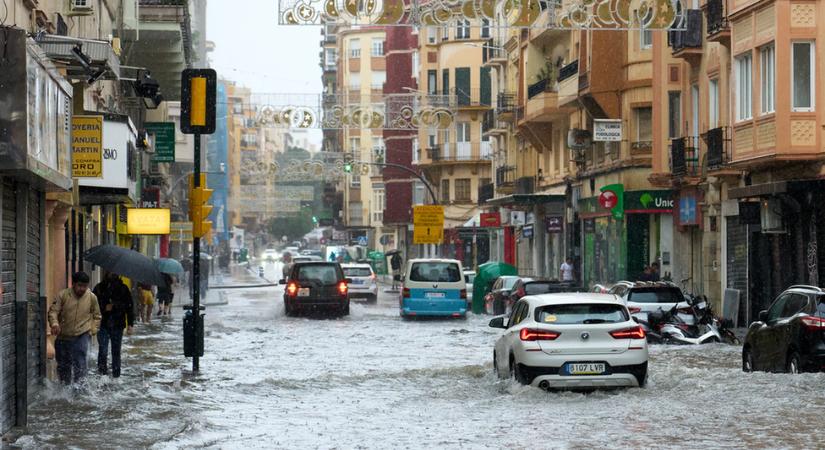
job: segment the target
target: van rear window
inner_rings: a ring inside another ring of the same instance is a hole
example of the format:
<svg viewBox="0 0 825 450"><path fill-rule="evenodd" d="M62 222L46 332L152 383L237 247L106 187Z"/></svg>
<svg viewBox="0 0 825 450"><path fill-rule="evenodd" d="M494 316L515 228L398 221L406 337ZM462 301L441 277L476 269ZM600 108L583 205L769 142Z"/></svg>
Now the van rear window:
<svg viewBox="0 0 825 450"><path fill-rule="evenodd" d="M458 282L462 280L462 276L458 264L445 262L418 262L413 263L410 274L410 281L423 282Z"/></svg>

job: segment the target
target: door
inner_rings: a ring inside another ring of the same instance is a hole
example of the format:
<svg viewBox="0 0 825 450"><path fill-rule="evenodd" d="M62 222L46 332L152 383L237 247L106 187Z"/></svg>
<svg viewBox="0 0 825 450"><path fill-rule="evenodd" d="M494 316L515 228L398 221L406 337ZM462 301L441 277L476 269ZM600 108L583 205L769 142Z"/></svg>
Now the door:
<svg viewBox="0 0 825 450"><path fill-rule="evenodd" d="M795 338L792 334L793 320L798 313L806 311L809 305L809 300L806 295L793 293L785 303L777 323L769 331L771 339L774 343L774 354L772 359L774 370L779 371L784 371L788 356L788 350Z"/></svg>
<svg viewBox="0 0 825 450"><path fill-rule="evenodd" d="M471 75L470 68L464 66L464 68L455 68L455 76L456 94L458 102L458 105L465 106L471 104Z"/></svg>
<svg viewBox="0 0 825 450"><path fill-rule="evenodd" d="M791 299L791 294L782 294L777 299L769 308L767 314L767 318L760 328L754 332L752 349L755 366L762 370L775 370L774 360L776 356L778 344L775 341L775 337L773 330L780 318L787 302Z"/></svg>
<svg viewBox="0 0 825 450"><path fill-rule="evenodd" d="M470 132L471 133L470 122L456 122L456 160L470 160L472 156L470 139L471 140Z"/></svg>
<svg viewBox="0 0 825 450"><path fill-rule="evenodd" d="M500 341L501 345L496 350L499 362L499 367L509 371L509 355L514 352L515 346L519 344L519 338L520 329L519 324L526 317L529 307L526 302L518 302L512 310L508 320L508 326L504 333L504 335Z"/></svg>
<svg viewBox="0 0 825 450"><path fill-rule="evenodd" d="M480 104L487 106L492 106L491 97L491 67L480 67Z"/></svg>

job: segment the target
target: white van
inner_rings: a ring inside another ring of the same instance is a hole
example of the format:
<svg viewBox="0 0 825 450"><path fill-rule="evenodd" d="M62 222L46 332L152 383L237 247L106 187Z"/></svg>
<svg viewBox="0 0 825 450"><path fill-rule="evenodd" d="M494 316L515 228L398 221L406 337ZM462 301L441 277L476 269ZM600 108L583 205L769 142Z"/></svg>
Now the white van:
<svg viewBox="0 0 825 450"><path fill-rule="evenodd" d="M467 291L461 263L457 260L447 259L412 259L407 262L403 282L400 306L401 317L428 316L466 317L467 311Z"/></svg>

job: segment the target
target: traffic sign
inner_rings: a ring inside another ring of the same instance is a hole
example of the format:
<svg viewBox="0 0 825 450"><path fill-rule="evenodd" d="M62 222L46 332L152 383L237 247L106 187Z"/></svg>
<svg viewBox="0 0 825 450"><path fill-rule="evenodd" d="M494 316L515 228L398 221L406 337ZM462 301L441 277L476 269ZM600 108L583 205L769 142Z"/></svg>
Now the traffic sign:
<svg viewBox="0 0 825 450"><path fill-rule="evenodd" d="M443 240L444 214L444 210L443 206L435 205L422 205L414 207L413 221L414 223L413 244L441 244Z"/></svg>
<svg viewBox="0 0 825 450"><path fill-rule="evenodd" d="M361 246L367 246L368 244L367 237L365 236L359 236L358 239L358 245Z"/></svg>

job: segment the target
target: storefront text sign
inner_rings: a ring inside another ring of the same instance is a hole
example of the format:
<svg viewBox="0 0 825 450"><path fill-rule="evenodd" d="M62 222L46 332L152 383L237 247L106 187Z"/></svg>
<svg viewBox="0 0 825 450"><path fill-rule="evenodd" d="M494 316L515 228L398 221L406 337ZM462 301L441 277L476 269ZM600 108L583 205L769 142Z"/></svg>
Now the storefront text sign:
<svg viewBox="0 0 825 450"><path fill-rule="evenodd" d="M546 227L546 231L549 233L562 233L563 229L563 217L557 216L553 216L549 217L546 217L545 221Z"/></svg>
<svg viewBox="0 0 825 450"><path fill-rule="evenodd" d="M73 116L72 121L72 177L80 177L99 178L103 176L103 116Z"/></svg>
<svg viewBox="0 0 825 450"><path fill-rule="evenodd" d="M147 122L144 126L148 133L154 134L155 152L151 160L159 163L164 162L175 162L175 124L172 122Z"/></svg>
<svg viewBox="0 0 825 450"><path fill-rule="evenodd" d="M127 233L134 235L166 235L170 234L170 210L165 208L129 208L127 211Z"/></svg>
<svg viewBox="0 0 825 450"><path fill-rule="evenodd" d="M593 138L593 142L622 142L622 120L614 120L596 119L593 123L594 127Z"/></svg>
<svg viewBox="0 0 825 450"><path fill-rule="evenodd" d="M501 227L501 215L497 211L492 213L480 213L480 225L483 227Z"/></svg>

